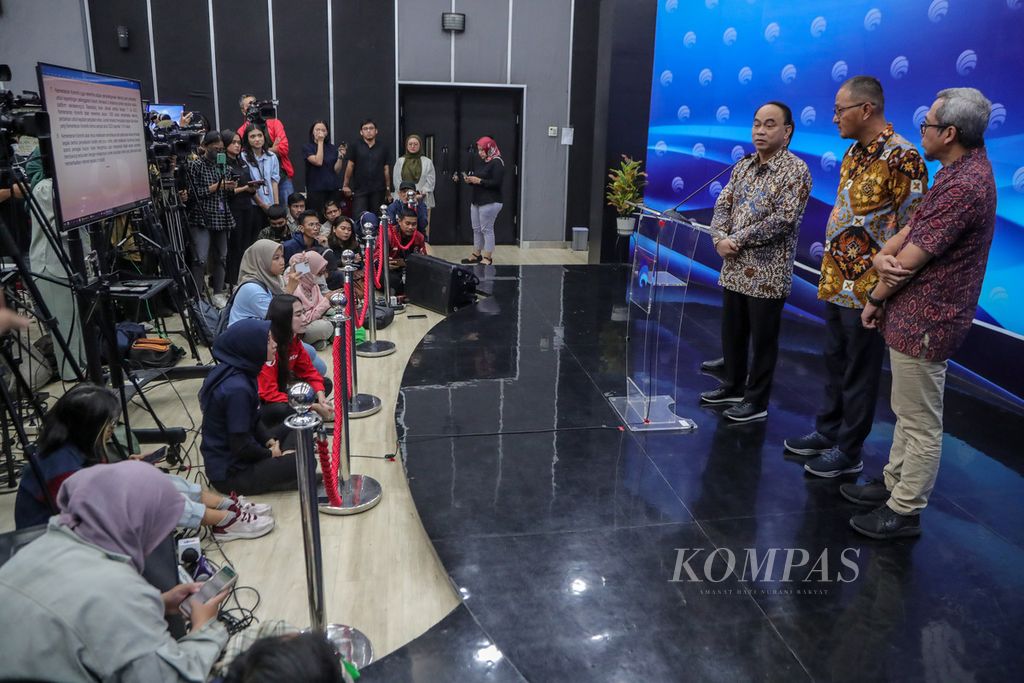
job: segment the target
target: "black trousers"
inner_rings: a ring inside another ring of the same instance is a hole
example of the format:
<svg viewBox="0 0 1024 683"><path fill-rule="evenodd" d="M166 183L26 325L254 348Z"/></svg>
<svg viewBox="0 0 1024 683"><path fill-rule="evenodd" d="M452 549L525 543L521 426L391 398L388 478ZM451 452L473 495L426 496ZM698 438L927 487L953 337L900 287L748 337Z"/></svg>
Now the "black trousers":
<svg viewBox="0 0 1024 683"><path fill-rule="evenodd" d="M885 349L884 340L877 330L865 329L860 320L861 310L826 304L826 338L823 352L827 374L824 401L816 420L816 430L836 443L843 452L852 457L859 457L864 442L872 428Z"/></svg>
<svg viewBox="0 0 1024 683"><path fill-rule="evenodd" d="M743 391L744 399L760 408L767 408L778 351L778 341L782 311L786 299L768 299L748 296L723 288L722 323L722 340L724 363L724 386L738 392ZM748 351L751 352L752 359L748 367Z"/></svg>
<svg viewBox="0 0 1024 683"><path fill-rule="evenodd" d="M293 453L276 458L268 458L261 460L249 467L229 474L226 479L218 481L211 481L212 485L219 491L226 494L233 492L244 495L252 495L280 491L296 490L297 486L296 457Z"/></svg>
<svg viewBox="0 0 1024 683"><path fill-rule="evenodd" d="M337 200L338 190L329 190L325 191L308 191L306 194L306 200L305 204L307 210L315 211L322 217L325 203L329 200Z"/></svg>
<svg viewBox="0 0 1024 683"><path fill-rule="evenodd" d="M255 240L257 234L261 228L262 211L256 206L250 205L244 208L238 209L232 208L231 212L235 221L235 227L231 232L228 239L228 245L226 279L227 284L237 285L241 259L244 252Z"/></svg>
<svg viewBox="0 0 1024 683"><path fill-rule="evenodd" d="M369 211L379 216L380 205L387 203L384 189L379 191L355 193L352 198L352 216L357 221L363 212Z"/></svg>

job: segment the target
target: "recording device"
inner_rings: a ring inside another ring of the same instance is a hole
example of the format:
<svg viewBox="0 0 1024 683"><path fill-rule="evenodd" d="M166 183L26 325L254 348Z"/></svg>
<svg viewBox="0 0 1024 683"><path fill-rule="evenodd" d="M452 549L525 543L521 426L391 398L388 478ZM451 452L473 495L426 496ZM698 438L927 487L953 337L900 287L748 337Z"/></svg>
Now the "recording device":
<svg viewBox="0 0 1024 683"><path fill-rule="evenodd" d="M206 580L216 572L202 553L199 538L186 538L178 541L178 560L192 579L198 581Z"/></svg>
<svg viewBox="0 0 1024 683"><path fill-rule="evenodd" d="M277 119L277 113L276 108L278 103L276 100L253 101L247 109L245 115L247 121L259 125L263 124L268 119Z"/></svg>
<svg viewBox="0 0 1024 683"><path fill-rule="evenodd" d="M303 262L299 262L294 266L295 272L302 274L308 274L311 272L310 267L307 263Z"/></svg>
<svg viewBox="0 0 1024 683"><path fill-rule="evenodd" d="M168 449L167 445L143 456L142 461L153 464L163 460L166 456Z"/></svg>
<svg viewBox="0 0 1024 683"><path fill-rule="evenodd" d="M41 98L37 92L29 91L23 91L20 96L16 96L13 91L3 90L0 94L0 131L5 132L13 138L25 135L32 137L41 137L49 134L49 118L43 110ZM0 63L0 82L6 83L12 80L12 74L8 65ZM1 155L10 150L0 150Z"/></svg>
<svg viewBox="0 0 1024 683"><path fill-rule="evenodd" d="M191 618L191 600L196 600L202 604L226 590L234 586L237 581L237 574L231 566L225 564L216 573L203 583L198 592L187 597L179 606L180 611L187 617Z"/></svg>

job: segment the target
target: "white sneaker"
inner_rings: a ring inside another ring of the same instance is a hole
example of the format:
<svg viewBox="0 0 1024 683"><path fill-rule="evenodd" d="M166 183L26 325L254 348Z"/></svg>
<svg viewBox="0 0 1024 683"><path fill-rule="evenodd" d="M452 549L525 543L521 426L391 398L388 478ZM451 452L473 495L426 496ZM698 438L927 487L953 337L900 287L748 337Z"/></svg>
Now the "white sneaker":
<svg viewBox="0 0 1024 683"><path fill-rule="evenodd" d="M224 542L239 539L252 539L267 535L274 527L275 523L273 517L261 517L248 513L237 513L233 521L222 527L212 527L212 533L219 542Z"/></svg>
<svg viewBox="0 0 1024 683"><path fill-rule="evenodd" d="M225 293L215 293L210 296L210 302L215 308L222 309L227 305L228 299L228 295Z"/></svg>
<svg viewBox="0 0 1024 683"><path fill-rule="evenodd" d="M241 512L248 513L259 516L272 516L272 509L271 505L248 500L245 496L232 494L232 499Z"/></svg>

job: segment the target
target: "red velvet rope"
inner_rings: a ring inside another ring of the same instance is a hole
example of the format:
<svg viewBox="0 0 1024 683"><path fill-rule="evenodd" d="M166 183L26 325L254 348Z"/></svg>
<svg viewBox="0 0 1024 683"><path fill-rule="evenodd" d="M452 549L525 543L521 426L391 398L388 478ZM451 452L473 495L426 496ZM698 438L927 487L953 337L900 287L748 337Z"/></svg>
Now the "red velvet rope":
<svg viewBox="0 0 1024 683"><path fill-rule="evenodd" d="M377 267L374 275L375 283L378 290L382 287L381 278L385 256L383 253L383 235L384 227L382 223L379 227L377 245Z"/></svg>
<svg viewBox="0 0 1024 683"><path fill-rule="evenodd" d="M346 301L346 315L348 319L345 324L346 343L353 343L352 316L354 306L351 296L351 282L346 282L344 286ZM354 391L351 358L351 354L346 353L345 356L347 375L348 394L351 400Z"/></svg>
<svg viewBox="0 0 1024 683"><path fill-rule="evenodd" d="M325 437L317 438L317 450L323 475L324 484L329 503L334 507L340 507L342 502L340 494L338 490L338 478L337 480L338 467L337 446L335 449L335 458L329 458L327 442ZM336 426L335 433L335 442L337 443L339 433Z"/></svg>

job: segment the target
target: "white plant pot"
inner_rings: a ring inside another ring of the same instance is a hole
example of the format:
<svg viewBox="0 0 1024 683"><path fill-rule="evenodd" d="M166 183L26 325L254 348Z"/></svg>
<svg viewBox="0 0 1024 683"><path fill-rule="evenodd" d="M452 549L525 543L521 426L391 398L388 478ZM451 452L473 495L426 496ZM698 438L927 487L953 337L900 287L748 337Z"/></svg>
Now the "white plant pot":
<svg viewBox="0 0 1024 683"><path fill-rule="evenodd" d="M633 234L635 227L635 217L631 216L624 217L616 217L617 231L618 235L628 236Z"/></svg>

